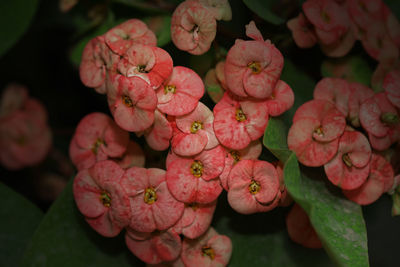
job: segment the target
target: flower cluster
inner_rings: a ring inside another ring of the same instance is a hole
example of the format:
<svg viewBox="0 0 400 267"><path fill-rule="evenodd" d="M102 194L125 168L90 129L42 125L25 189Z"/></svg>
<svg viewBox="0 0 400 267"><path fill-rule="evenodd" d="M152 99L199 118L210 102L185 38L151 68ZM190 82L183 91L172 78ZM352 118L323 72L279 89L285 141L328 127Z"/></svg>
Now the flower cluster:
<svg viewBox="0 0 400 267"><path fill-rule="evenodd" d="M126 169L133 166L144 167L145 161L144 153L139 145L133 141L129 141L129 133L123 130L107 115L99 112L91 113L82 118L77 127L70 143L69 152L71 160L78 170L83 170L92 167L96 162L106 160L114 160L121 168Z"/></svg>
<svg viewBox="0 0 400 267"><path fill-rule="evenodd" d="M52 134L47 122L47 112L44 106L36 99L29 96L27 88L21 85L15 84L10 84L4 90L1 98L0 107L0 163L8 169L15 170L40 163L47 156L52 144Z"/></svg>
<svg viewBox="0 0 400 267"><path fill-rule="evenodd" d="M318 82L314 90L314 99L303 104L296 112L293 118L293 124L289 131L287 140L289 148L294 151L300 162L304 165L314 167L323 166L327 177L333 184L340 187L347 198L361 205L367 205L377 200L383 193L388 192L398 184L394 182L394 172L389 160L380 154L394 143L399 142L400 127L398 106L392 104L391 89L398 87L398 75L395 79L390 73L385 80L386 92L375 93L369 88L356 82L351 83L339 78L324 78Z"/></svg>
<svg viewBox="0 0 400 267"><path fill-rule="evenodd" d="M347 0L343 1L333 0L306 0L302 6L302 13L287 22L287 26L291 30L295 43L302 48L308 48L313 46L318 43L325 54L331 57L341 57L347 54L352 48L356 40L360 40L367 53L373 58L378 61L396 58L399 56L400 40L399 22L390 10L382 0Z"/></svg>
<svg viewBox="0 0 400 267"><path fill-rule="evenodd" d="M269 211L279 205L286 206L292 201L284 186L282 165L258 160L262 149L260 139L263 135L270 116L279 116L293 105L294 95L289 85L280 79L284 59L279 51L269 40L265 41L253 21L246 27L246 35L252 40L237 40L228 52L225 63L218 68L227 90L212 111L200 101L204 93L204 82L194 71L184 66L173 66L172 59L166 51L155 46L152 33L138 20L132 19L91 40L85 48L80 69L81 81L98 92L106 94L113 119L102 113L92 113L83 118L78 125L70 145L70 156L79 171L74 180L74 196L78 207L88 223L99 233L108 237L117 236L124 228L126 244L133 254L148 264L167 262L177 265L191 266L200 262L202 266L226 266L230 258L232 245L228 237L219 234L210 226L219 196L224 188L228 193L228 202L238 213L247 214ZM166 161L166 170L144 167L143 155L129 139L129 131L143 137L153 150L164 150L170 148ZM186 1L198 5L205 5L206 1ZM216 12L207 7L206 11L216 17Z"/></svg>

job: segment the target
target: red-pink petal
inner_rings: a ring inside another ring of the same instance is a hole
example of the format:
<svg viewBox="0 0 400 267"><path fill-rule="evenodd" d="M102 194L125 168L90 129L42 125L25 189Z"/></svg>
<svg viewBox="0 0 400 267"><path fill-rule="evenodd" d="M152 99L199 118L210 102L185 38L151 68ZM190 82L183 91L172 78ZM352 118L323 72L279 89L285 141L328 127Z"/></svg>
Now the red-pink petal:
<svg viewBox="0 0 400 267"><path fill-rule="evenodd" d="M293 106L294 102L294 94L290 86L285 82L281 80L279 80L276 85L272 92L273 98L270 97L266 102L268 110L270 116L278 116L288 110Z"/></svg>
<svg viewBox="0 0 400 267"><path fill-rule="evenodd" d="M153 149L159 151L165 150L169 147L173 132L172 127L169 122L164 115L160 111L156 110L154 114L154 122L152 126L145 132L145 138L148 145Z"/></svg>
<svg viewBox="0 0 400 267"><path fill-rule="evenodd" d="M192 165L193 160L187 159L177 159L169 165L166 175L166 179L168 188L172 195L178 200L187 203L191 203L196 201L197 190L198 186L199 178L195 177L190 171L191 163Z"/></svg>
<svg viewBox="0 0 400 267"><path fill-rule="evenodd" d="M186 133L181 132L173 135L171 142L171 145L173 152L181 156L192 156L197 154L204 150L204 149L207 144L208 139L206 134L204 132L200 131L196 134Z"/></svg>
<svg viewBox="0 0 400 267"><path fill-rule="evenodd" d="M289 149L294 151L299 161L303 164L307 166L311 166L315 167L324 165L332 159L336 154L338 146L339 138L337 138L329 142L321 142L314 140L313 135L314 130L321 124L318 120L311 118L303 118L293 123L289 131L287 140Z"/></svg>

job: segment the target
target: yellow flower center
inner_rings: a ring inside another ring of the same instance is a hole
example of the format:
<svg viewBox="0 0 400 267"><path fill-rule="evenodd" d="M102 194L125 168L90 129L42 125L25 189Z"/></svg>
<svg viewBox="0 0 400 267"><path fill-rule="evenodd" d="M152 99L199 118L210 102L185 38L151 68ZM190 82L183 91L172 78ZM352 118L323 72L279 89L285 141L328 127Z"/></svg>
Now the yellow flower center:
<svg viewBox="0 0 400 267"><path fill-rule="evenodd" d="M100 200L105 207L110 207L111 205L111 198L110 194L107 191L103 190L100 195Z"/></svg>
<svg viewBox="0 0 400 267"><path fill-rule="evenodd" d="M246 116L241 108L240 108L236 109L236 111L235 116L237 121L242 122L246 120Z"/></svg>
<svg viewBox="0 0 400 267"><path fill-rule="evenodd" d="M155 189L151 186L145 189L144 197L144 201L145 203L150 205L157 201L157 195Z"/></svg>
<svg viewBox="0 0 400 267"><path fill-rule="evenodd" d="M176 91L176 86L174 85L166 85L164 88L164 94L173 93L173 95Z"/></svg>
<svg viewBox="0 0 400 267"><path fill-rule="evenodd" d="M261 71L261 66L259 62L253 62L255 61L248 63L247 65L251 70L253 74L259 74Z"/></svg>
<svg viewBox="0 0 400 267"><path fill-rule="evenodd" d="M204 256L208 256L212 261L215 257L215 252L210 246L204 245L206 246L203 246L201 250L202 250L202 255Z"/></svg>
<svg viewBox="0 0 400 267"><path fill-rule="evenodd" d="M194 202L186 205L188 206L186 207L191 207L193 211L196 211L199 207L200 206L196 203Z"/></svg>
<svg viewBox="0 0 400 267"><path fill-rule="evenodd" d="M347 153L342 155L342 159L346 166L351 167L353 166L352 162L348 154Z"/></svg>
<svg viewBox="0 0 400 267"><path fill-rule="evenodd" d="M26 144L27 140L27 138L23 135L20 136L15 140L18 145L22 146Z"/></svg>
<svg viewBox="0 0 400 267"><path fill-rule="evenodd" d="M199 121L194 121L191 126L190 131L192 133L196 133L199 131L197 130L203 129L203 123Z"/></svg>
<svg viewBox="0 0 400 267"><path fill-rule="evenodd" d="M270 97L268 97L272 100L276 99L274 98L276 97L274 93L271 93Z"/></svg>
<svg viewBox="0 0 400 267"><path fill-rule="evenodd" d="M191 168L191 173L196 177L201 177L203 173L203 169L204 167L201 161L196 160L192 163Z"/></svg>
<svg viewBox="0 0 400 267"><path fill-rule="evenodd" d="M324 22L329 23L331 19L329 15L324 11L322 11L321 16Z"/></svg>
<svg viewBox="0 0 400 267"><path fill-rule="evenodd" d="M397 116L397 114L389 112L386 112L381 114L380 119L383 123L389 126L394 125L400 122L399 116Z"/></svg>
<svg viewBox="0 0 400 267"><path fill-rule="evenodd" d="M315 133L320 136L323 136L324 134L322 127L323 126L318 126L318 127L314 129L314 133Z"/></svg>
<svg viewBox="0 0 400 267"><path fill-rule="evenodd" d="M249 192L254 195L258 193L260 191L261 187L259 183L257 181L253 180L252 180L248 188Z"/></svg>
<svg viewBox="0 0 400 267"><path fill-rule="evenodd" d="M137 67L137 71L141 73L147 73L149 72L145 70L146 66L144 65L138 65Z"/></svg>
<svg viewBox="0 0 400 267"><path fill-rule="evenodd" d="M121 97L122 99L123 104L127 106L128 107L132 107L133 105L133 103L130 97L126 95L124 95Z"/></svg>
<svg viewBox="0 0 400 267"><path fill-rule="evenodd" d="M240 161L241 158L239 152L235 150L231 150L233 151L230 151L230 153L232 157L234 160L234 164L235 164Z"/></svg>
<svg viewBox="0 0 400 267"><path fill-rule="evenodd" d="M98 138L93 145L91 151L92 149L92 151L96 156L98 152L98 148L103 144L105 144L105 142L99 138Z"/></svg>

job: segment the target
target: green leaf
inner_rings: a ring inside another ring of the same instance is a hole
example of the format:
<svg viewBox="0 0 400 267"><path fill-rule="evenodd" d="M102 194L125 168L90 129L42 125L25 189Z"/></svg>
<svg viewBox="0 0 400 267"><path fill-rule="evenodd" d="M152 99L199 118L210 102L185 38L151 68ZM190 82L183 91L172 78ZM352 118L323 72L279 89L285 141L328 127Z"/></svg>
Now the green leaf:
<svg viewBox="0 0 400 267"><path fill-rule="evenodd" d="M232 256L229 265L231 267L236 266L240 267L245 266L310 266L333 266L333 264L323 249L308 249L291 241L286 230L285 217L288 209L283 208L278 208L266 213L261 213L249 215L241 215L232 210L226 200L226 194L220 196L212 226L213 225L219 234L227 235L231 239L233 246Z"/></svg>
<svg viewBox="0 0 400 267"><path fill-rule="evenodd" d="M304 102L312 99L312 94L314 87L314 82L307 75L296 69L294 65L285 59L285 68L281 78L291 86L295 94L295 103L289 115L285 114L277 118L270 118L269 123L265 131L263 143L275 156L285 163L284 170L285 183L288 190L297 203L299 203L309 216L311 222L322 242L325 249L335 263L342 266L369 266L366 229L360 206L346 199L342 194L339 189L329 184L323 171L321 168L304 168L302 173L295 155L288 149L287 142L287 133L290 126L292 117L296 109ZM303 173L307 170L307 176ZM309 178L311 173L313 179Z"/></svg>
<svg viewBox="0 0 400 267"><path fill-rule="evenodd" d="M272 9L273 5L277 4L280 1L274 0L243 0L243 1L248 8L262 18L268 22L277 25L285 23L286 21L285 19L275 14Z"/></svg>
<svg viewBox="0 0 400 267"><path fill-rule="evenodd" d="M282 119L276 118L270 118L264 135L263 142L264 146L268 148L280 161L285 162L289 158L292 153L288 148L287 143L287 135L288 129Z"/></svg>
<svg viewBox="0 0 400 267"><path fill-rule="evenodd" d="M214 103L218 103L222 98L224 94L225 90L220 87L222 86L218 85L214 84L214 85L205 85L207 93Z"/></svg>
<svg viewBox="0 0 400 267"><path fill-rule="evenodd" d="M47 213L32 239L32 241L25 254L22 260L22 266L73 266L98 267L121 266L144 266L126 247L123 233L116 238L107 238L103 237L93 230L86 222L77 208L73 198L72 187L72 178L65 190L51 207Z"/></svg>
<svg viewBox="0 0 400 267"><path fill-rule="evenodd" d="M23 0L1 0L0 5L0 57L4 54L19 40L28 28L35 13L38 5L38 0L31 0L27 1Z"/></svg>
<svg viewBox="0 0 400 267"><path fill-rule="evenodd" d="M357 204L346 199L337 188L328 188L325 182L326 180L321 179L322 175L317 175L317 177L312 179L300 173L299 166L294 152L285 163L284 171L285 183L289 192L296 202L300 204L309 216L310 220L327 252L336 263L341 266L369 266L366 227L363 217L361 207Z"/></svg>
<svg viewBox="0 0 400 267"><path fill-rule="evenodd" d="M348 56L343 58L333 59L328 59L323 62L321 66L321 73L323 77L331 77L342 78L350 82L356 82L361 83L367 86L370 86L372 74L372 70L365 59L360 56Z"/></svg>
<svg viewBox="0 0 400 267"><path fill-rule="evenodd" d="M2 207L0 210L0 235L0 266L16 266L19 262L27 245L33 234L43 217L43 213L38 207L2 183L0 183L0 194L2 197Z"/></svg>
<svg viewBox="0 0 400 267"><path fill-rule="evenodd" d="M170 15L167 15L163 16L156 16L145 18L144 21L147 25L155 34L157 38L157 46L160 47L167 45L171 40L171 34L170 30L171 26L171 17Z"/></svg>

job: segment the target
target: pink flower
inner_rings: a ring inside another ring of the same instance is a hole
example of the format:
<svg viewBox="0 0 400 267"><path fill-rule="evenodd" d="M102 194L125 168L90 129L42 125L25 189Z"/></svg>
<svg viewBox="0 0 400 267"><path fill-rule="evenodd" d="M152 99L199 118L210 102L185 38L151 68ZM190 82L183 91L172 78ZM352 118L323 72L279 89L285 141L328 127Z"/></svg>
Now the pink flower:
<svg viewBox="0 0 400 267"><path fill-rule="evenodd" d="M208 150L216 147L219 143L214 133L213 125L214 117L212 112L203 103L199 102L196 108L190 113L182 116L176 117L176 125L177 129L173 135L171 142L172 151L181 156L192 156L199 153L205 149Z"/></svg>
<svg viewBox="0 0 400 267"><path fill-rule="evenodd" d="M336 58L346 56L344 55L348 54L353 47L355 43L357 38L352 29L349 29L343 34L334 42L330 44L325 44L321 43L321 49L325 55Z"/></svg>
<svg viewBox="0 0 400 267"><path fill-rule="evenodd" d="M136 167L129 168L121 179L121 183L129 198L132 216L129 225L129 227L136 231L143 232L152 232L155 230L166 230L177 222L182 215L184 208L184 204L176 200L169 191L165 179L165 171L160 169L152 168L148 169Z"/></svg>
<svg viewBox="0 0 400 267"><path fill-rule="evenodd" d="M153 125L144 131L144 135L147 143L152 149L159 151L165 150L169 147L171 138L172 138L173 130L171 124L167 119L163 113L156 109L154 115L154 121Z"/></svg>
<svg viewBox="0 0 400 267"><path fill-rule="evenodd" d="M224 166L224 150L220 145L210 150L205 150L199 154L189 158L185 158L177 156L173 159L167 159L167 172L166 177L168 188L174 197L178 200L187 203L191 203L195 202L203 204L212 202L218 197L222 190L218 177L222 171Z"/></svg>
<svg viewBox="0 0 400 267"><path fill-rule="evenodd" d="M121 158L114 159L114 160L121 168L126 169L127 169L134 166L139 167L144 167L145 163L145 156L143 151L139 144L133 141L129 141L127 148L124 154L123 154Z"/></svg>
<svg viewBox="0 0 400 267"><path fill-rule="evenodd" d="M279 188L280 184L278 174L274 166L269 162L257 160L242 160L233 167L230 173L228 180L229 191L228 192L228 201L231 207L236 211L242 214L249 214L268 211L276 207L279 203L280 195Z"/></svg>
<svg viewBox="0 0 400 267"><path fill-rule="evenodd" d="M360 127L361 125L359 119L359 113L360 105L366 100L374 96L374 94L373 90L359 83L355 82L351 83L350 84L350 95L348 99L348 118L351 124L355 127Z"/></svg>
<svg viewBox="0 0 400 267"><path fill-rule="evenodd" d="M179 116L187 114L196 108L198 102L204 93L204 85L202 79L192 70L188 68L180 66L174 67L170 77L157 91L158 104L157 108L168 115Z"/></svg>
<svg viewBox="0 0 400 267"><path fill-rule="evenodd" d="M216 200L207 204L203 204L195 203L185 204L185 209L183 214L179 221L172 227L176 232L183 235L188 238L193 239L197 238L202 235L207 231L210 226L216 206L217 202Z"/></svg>
<svg viewBox="0 0 400 267"><path fill-rule="evenodd" d="M297 109L294 115L293 120L294 123L302 119L307 118L311 118L316 119L321 122L321 129L315 129L319 131L314 134L314 138L319 141L330 141L339 137L343 132L346 125L344 117L334 104L326 100L322 100L314 99L303 104Z"/></svg>
<svg viewBox="0 0 400 267"><path fill-rule="evenodd" d="M114 54L106 45L103 36L97 36L89 41L86 45L83 51L82 56L81 62L79 70L80 74L80 78L83 84L88 87L94 88L98 93L103 94L107 94L106 79L106 74L107 70L111 68L111 66L119 61L119 56Z"/></svg>
<svg viewBox="0 0 400 267"><path fill-rule="evenodd" d="M227 266L231 256L232 250L232 243L228 236L223 235L219 235L211 226L208 231L202 236L197 239L192 239L184 238L182 245L182 252L181 256L183 263L187 266L202 266L206 267Z"/></svg>
<svg viewBox="0 0 400 267"><path fill-rule="evenodd" d="M275 46L268 40L264 42L262 35L256 27L252 20L246 27L246 35L254 40L246 41L238 39L228 52L225 65L225 76L229 90L236 95L242 97L252 97L260 99L264 99L270 96L280 76L283 66L283 56Z"/></svg>
<svg viewBox="0 0 400 267"><path fill-rule="evenodd" d="M129 77L139 77L146 81L154 89L156 89L171 75L173 67L173 62L171 57L168 52L158 47L154 47L146 45L140 44L133 44L125 53L123 57L118 64L118 69L124 76Z"/></svg>
<svg viewBox="0 0 400 267"><path fill-rule="evenodd" d="M338 109L331 103L325 100L313 100L305 103L299 107L294 116L292 125L289 131L287 140L289 149L295 153L298 159L303 165L315 167L323 165L329 161L335 156L337 151L339 138L342 134L346 125L346 122L344 117Z"/></svg>
<svg viewBox="0 0 400 267"><path fill-rule="evenodd" d="M338 151L335 157L330 161L324 165L325 172L329 181L345 190L351 190L360 187L366 180L370 171L370 165L369 165L371 154L371 148L367 138L361 133L357 131L345 131L341 137L340 136Z"/></svg>
<svg viewBox="0 0 400 267"><path fill-rule="evenodd" d="M7 169L14 170L38 164L47 156L52 144L52 134L47 122L47 112L42 103L35 99L29 97L26 87L16 84L10 84L3 90L0 106L0 161Z"/></svg>
<svg viewBox="0 0 400 267"><path fill-rule="evenodd" d="M292 33L293 38L297 46L301 48L310 48L314 46L317 42L317 37L313 28L313 26L307 19L302 12L296 17L291 19L287 22L287 26Z"/></svg>
<svg viewBox="0 0 400 267"><path fill-rule="evenodd" d="M387 135L390 128L395 127L395 125L399 123L399 115L396 109L389 101L385 93L379 93L374 96L368 99L361 104L359 117L362 126L368 133L377 137L383 137Z"/></svg>
<svg viewBox="0 0 400 267"><path fill-rule="evenodd" d="M289 236L293 241L305 247L310 248L322 248L322 244L318 237L318 236L310 222L308 216L304 210L296 203L295 203L289 212L286 217L286 224Z"/></svg>
<svg viewBox="0 0 400 267"><path fill-rule="evenodd" d="M399 57L399 49L390 37L387 32L385 27L383 23L378 23L370 25L367 30L365 34L362 35L361 40L363 46L368 55L375 59L375 60L380 61L386 60L395 59Z"/></svg>
<svg viewBox="0 0 400 267"><path fill-rule="evenodd" d="M353 190L343 190L344 195L349 199L361 205L368 205L378 200L381 195L391 189L393 183L394 177L393 169L389 162L384 158L378 154L372 153L370 165L371 166L370 173L365 183L361 186Z"/></svg>
<svg viewBox="0 0 400 267"><path fill-rule="evenodd" d="M215 13L203 5L199 1L191 0L186 0L177 7L172 15L171 26L171 37L174 44L179 49L195 55L200 55L208 51L216 35L216 26Z"/></svg>
<svg viewBox="0 0 400 267"><path fill-rule="evenodd" d="M314 99L326 100L334 104L338 110L342 112L342 114L346 117L348 113L348 108L349 104L348 104L350 92L349 84L346 80L339 78L331 78L327 77L322 79L316 84L313 95Z"/></svg>
<svg viewBox="0 0 400 267"><path fill-rule="evenodd" d="M357 26L366 31L371 27L374 23L382 21L382 16L383 0L347 0L347 7L349 16Z"/></svg>
<svg viewBox="0 0 400 267"><path fill-rule="evenodd" d="M77 127L70 144L69 150L70 158L78 170L86 169L94 165L95 162L105 160L109 158L122 156L127 148L129 140L129 135L115 124L106 114L95 112L96 113L91 113L82 118Z"/></svg>
<svg viewBox="0 0 400 267"><path fill-rule="evenodd" d="M310 22L314 25L316 34L318 38L321 43L327 45L331 44L335 42L343 35L348 31L350 23L349 18L344 7L342 7L334 1L328 0L307 0L302 6L305 15Z"/></svg>
<svg viewBox="0 0 400 267"><path fill-rule="evenodd" d="M0 161L3 166L10 170L15 170L38 164L45 159L52 145L52 134L50 129L47 124L36 119L29 111L18 110L0 120Z"/></svg>
<svg viewBox="0 0 400 267"><path fill-rule="evenodd" d="M182 244L181 239L178 234L172 230L160 231L162 232L157 231L152 233L137 233L129 229L128 229L125 235L125 241L128 248L133 254L141 260L148 264L156 264L160 263L164 261L172 261L178 258L181 252Z"/></svg>
<svg viewBox="0 0 400 267"><path fill-rule="evenodd" d="M220 175L220 179L222 187L227 191L229 191L228 182L229 175L233 167L241 160L248 159L252 159L256 160L261 155L262 149L261 141L257 140L256 141L252 141L247 147L241 150L236 150L224 149L226 150L225 157L225 162L223 171Z"/></svg>
<svg viewBox="0 0 400 267"><path fill-rule="evenodd" d="M383 82L383 88L384 88L387 95L388 100L395 106L400 109L400 70L393 70L386 75Z"/></svg>
<svg viewBox="0 0 400 267"><path fill-rule="evenodd" d="M127 78L121 75L115 75L111 78L113 90L110 89L107 95L109 107L117 125L119 125L123 130L135 132L142 131L148 128L153 124L154 118L154 114L157 104L157 98L154 91L147 82L140 78L136 77Z"/></svg>
<svg viewBox="0 0 400 267"><path fill-rule="evenodd" d="M105 41L108 47L115 53L122 56L132 45L137 43L152 46L156 46L157 40L155 34L150 30L148 28L145 23L140 20L136 19L130 19L119 25L114 27L107 32L104 36Z"/></svg>
<svg viewBox="0 0 400 267"><path fill-rule="evenodd" d="M276 85L272 92L272 93L268 98L266 102L268 109L269 115L272 116L278 116L282 114L293 106L294 102L294 94L292 90L289 85L285 82L281 80L279 80Z"/></svg>
<svg viewBox="0 0 400 267"><path fill-rule="evenodd" d="M219 142L226 147L236 150L241 150L248 146L250 142L256 140L262 136L268 123L269 118L267 105L265 101L240 100L227 93L226 92L223 98L214 108L214 132Z"/></svg>
<svg viewBox="0 0 400 267"><path fill-rule="evenodd" d="M79 210L85 217L85 219L93 229L103 236L110 237L117 236L124 227L127 226L131 217L129 200L120 183L120 180L124 173L123 169L118 166L115 162L107 160L101 162L97 162L93 167L79 171L74 180L73 187L73 192L76 204Z"/></svg>

